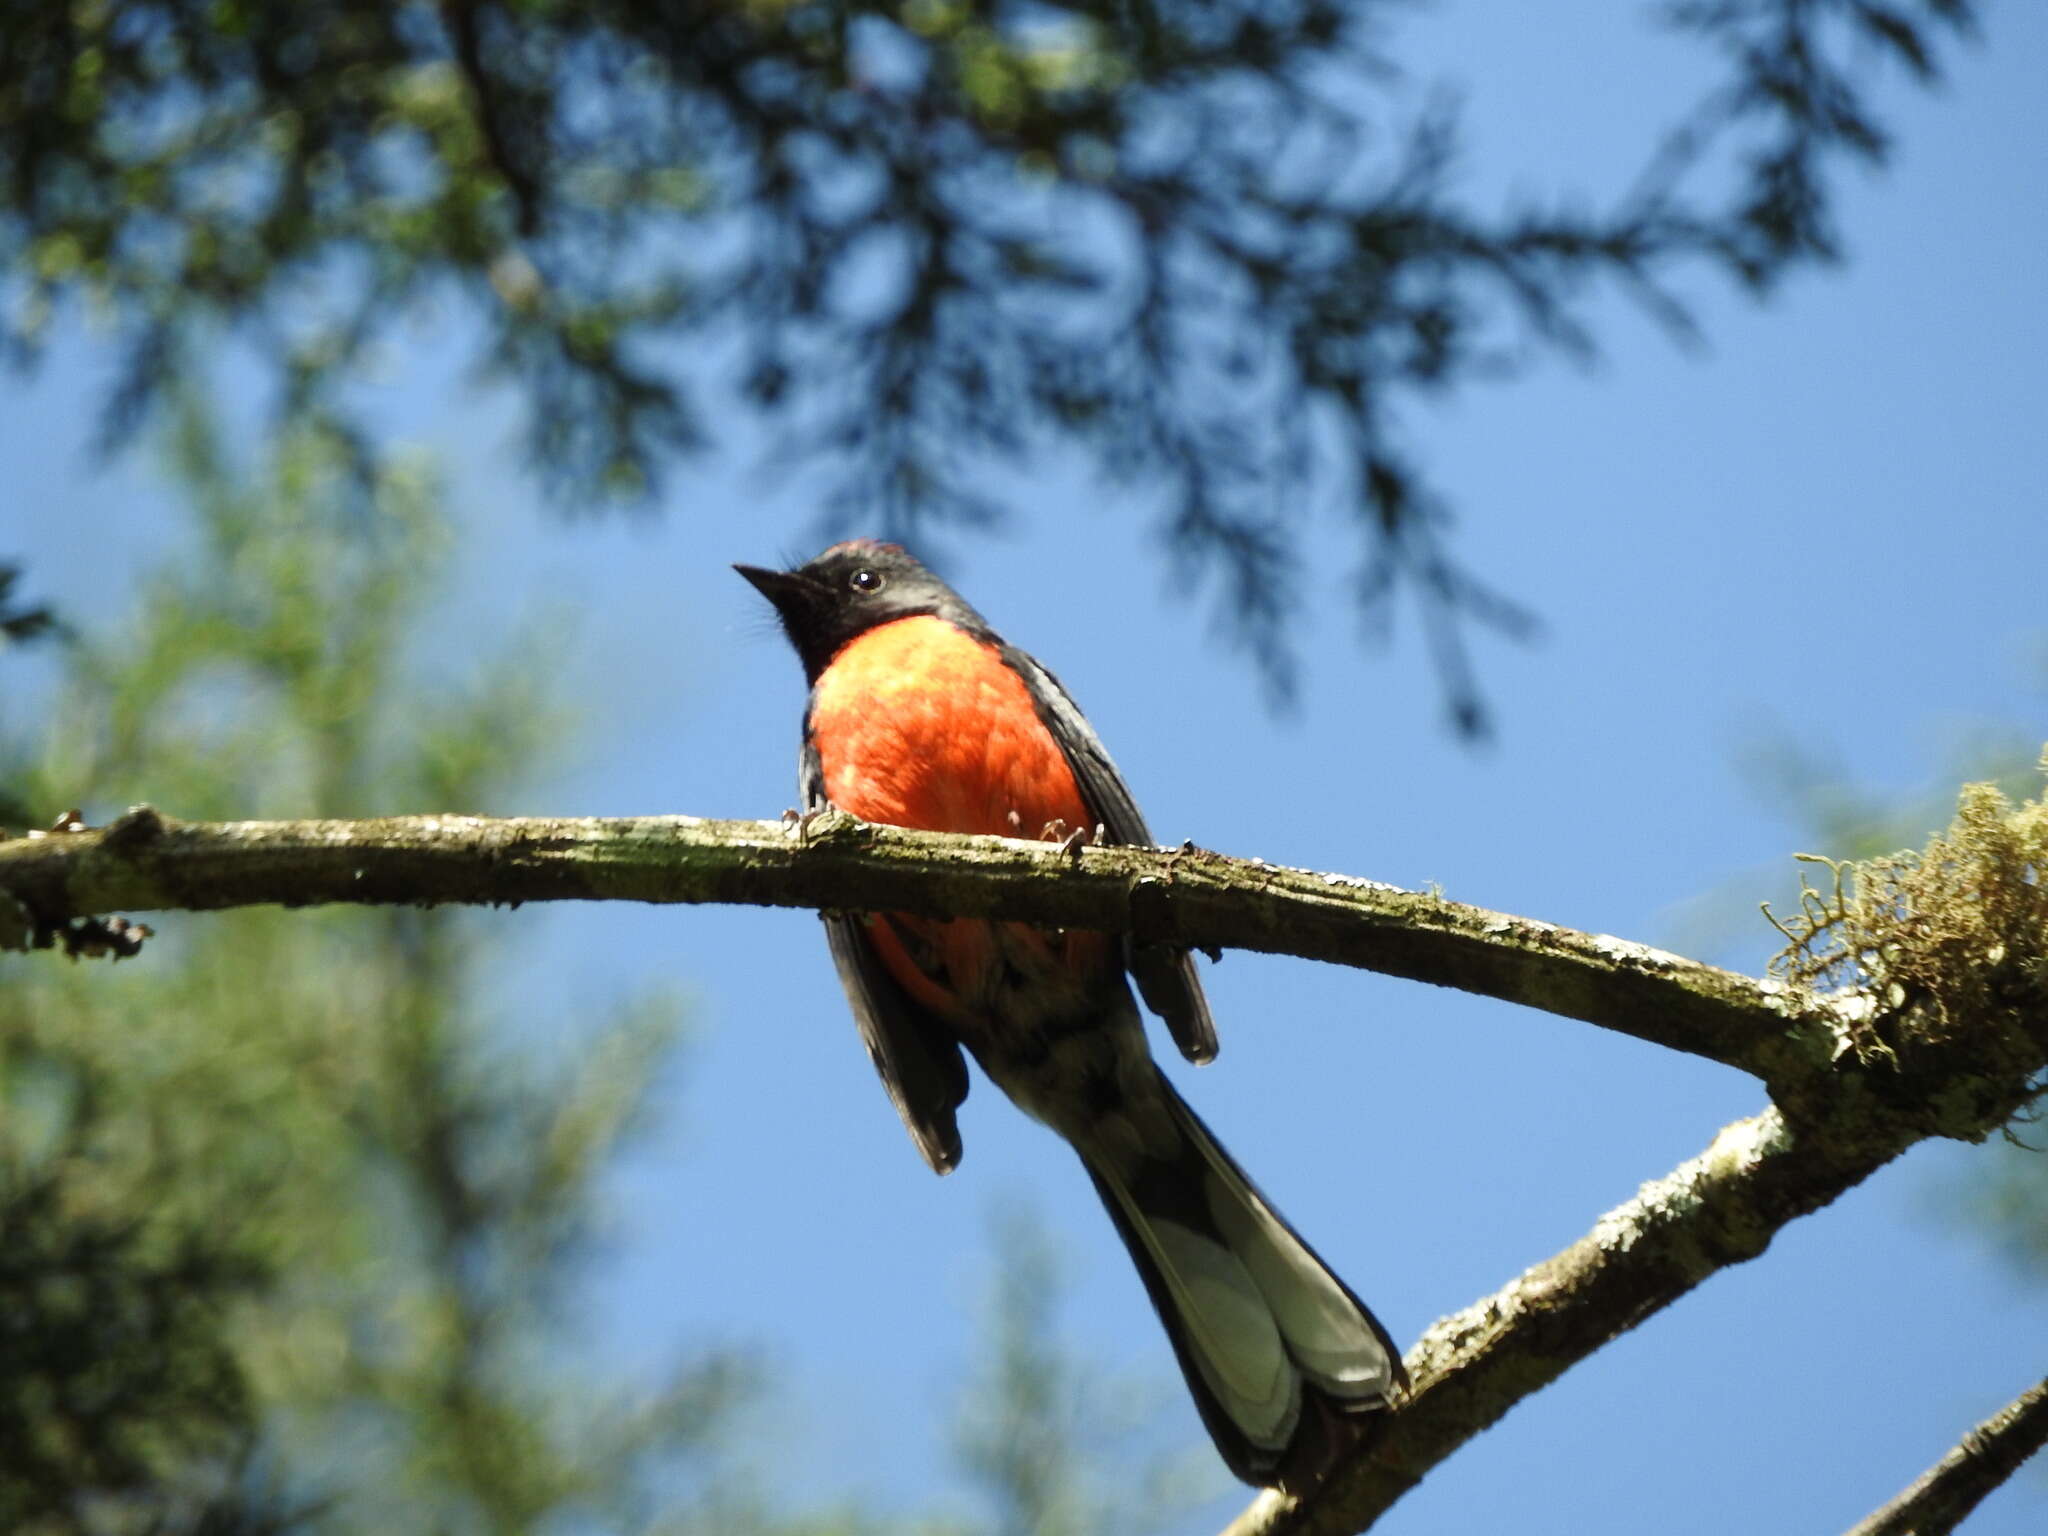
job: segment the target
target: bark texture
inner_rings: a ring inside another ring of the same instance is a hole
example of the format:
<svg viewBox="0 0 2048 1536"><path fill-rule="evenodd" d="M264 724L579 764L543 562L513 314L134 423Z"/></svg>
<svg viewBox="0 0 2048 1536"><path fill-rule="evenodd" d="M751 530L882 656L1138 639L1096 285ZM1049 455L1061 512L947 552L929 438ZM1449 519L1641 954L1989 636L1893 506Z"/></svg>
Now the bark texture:
<svg viewBox="0 0 2048 1536"><path fill-rule="evenodd" d="M1117 932L1175 946L1244 948L1354 966L1514 1001L1706 1058L1757 1076L1772 1100L1758 1115L1723 1129L1702 1153L1603 1216L1583 1238L1427 1331L1406 1357L1414 1390L1368 1445L1305 1498L1263 1494L1230 1526L1230 1536L1332 1536L1365 1530L1447 1455L1583 1358L1727 1266L1758 1256L1782 1226L1825 1205L1922 1138L1988 1136L2030 1100L2048 1063L2048 1008L2039 1005L2048 939L2014 929L1985 952L1994 985L1967 993L1982 1018L1966 1019L1923 985L1821 996L1802 987L1747 977L1642 946L1351 877L1284 868L1195 849L1089 848L911 832L833 814L801 822L715 821L683 816L593 819L408 816L359 821L183 823L141 806L101 830L65 819L48 832L0 842L0 947L126 952L114 913L327 903L713 902L999 918ZM1854 1535L1945 1529L2048 1437L2040 1387L1972 1438Z"/></svg>
<svg viewBox="0 0 2048 1536"><path fill-rule="evenodd" d="M425 815L356 820L189 823L141 806L105 827L0 841L0 902L11 898L17 924L56 925L109 913L331 903L508 905L549 900L708 902L1006 918L1111 931L1189 947L1241 948L1342 964L1471 991L1607 1027L1775 1080L1822 1069L1839 1048L1841 1021L1804 993L1605 935L1587 934L1372 881L1225 857L1202 849L1085 848L1066 854L1049 844L914 832L832 815L799 822L723 821L691 817L525 818Z"/></svg>
<svg viewBox="0 0 2048 1536"><path fill-rule="evenodd" d="M2048 1442L2048 1379L2043 1380L1997 1413L1974 1427L1942 1460L1891 1501L1851 1529L1846 1536L1945 1536L1989 1494Z"/></svg>

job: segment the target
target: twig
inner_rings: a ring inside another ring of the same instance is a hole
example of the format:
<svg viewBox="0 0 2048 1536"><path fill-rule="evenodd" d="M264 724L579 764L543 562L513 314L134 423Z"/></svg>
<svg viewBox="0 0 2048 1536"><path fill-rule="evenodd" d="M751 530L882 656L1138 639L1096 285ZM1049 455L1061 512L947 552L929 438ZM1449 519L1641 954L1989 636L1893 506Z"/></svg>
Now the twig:
<svg viewBox="0 0 2048 1536"><path fill-rule="evenodd" d="M1850 1530L1846 1536L1945 1536L1987 1496L2048 1442L2048 1378L1970 1430L1946 1456L1901 1493Z"/></svg>
<svg viewBox="0 0 2048 1536"><path fill-rule="evenodd" d="M485 61L475 0L446 0L441 7L455 58L473 99L478 127L488 160L513 197L516 228L523 238L531 239L539 232L541 218L541 182L532 169L523 163L513 146L509 118L496 81Z"/></svg>

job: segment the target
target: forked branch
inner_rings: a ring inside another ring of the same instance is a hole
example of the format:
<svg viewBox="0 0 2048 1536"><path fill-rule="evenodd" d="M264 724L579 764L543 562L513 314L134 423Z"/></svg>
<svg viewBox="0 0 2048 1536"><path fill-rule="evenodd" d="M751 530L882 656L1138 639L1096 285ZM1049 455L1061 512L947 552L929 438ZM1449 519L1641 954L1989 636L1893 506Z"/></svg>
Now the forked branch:
<svg viewBox="0 0 2048 1536"><path fill-rule="evenodd" d="M910 832L835 815L792 824L671 817L566 819L418 816L359 821L179 823L141 807L101 830L72 827L0 843L0 949L56 943L109 913L325 903L720 902L994 918L1134 934L1141 942L1252 949L1356 966L1527 1004L1740 1068L1762 1079L1773 1101L1760 1115L1724 1129L1703 1153L1607 1214L1579 1241L1427 1332L1407 1357L1414 1393L1363 1451L1304 1499L1264 1494L1232 1526L1232 1536L1330 1536L1363 1530L1453 1450L1574 1364L1726 1266L1758 1256L1784 1224L1822 1207L1922 1138L1987 1136L2029 1100L2048 1061L2037 868L2048 817L2036 803L2009 815L1978 793L1949 835L1918 861L1873 868L1872 897L1826 909L1800 942L1833 971L1880 966L1837 997L1743 976L1655 950L1355 878L1282 868L1193 849L1088 848ZM1962 1447L1967 1470L1929 1474L1949 1488L2004 1472L2038 1410L2028 1406L1993 1455ZM1997 914L1996 933L1973 938L1966 922L1977 912ZM1897 940L1871 937L1888 913L1897 916Z"/></svg>

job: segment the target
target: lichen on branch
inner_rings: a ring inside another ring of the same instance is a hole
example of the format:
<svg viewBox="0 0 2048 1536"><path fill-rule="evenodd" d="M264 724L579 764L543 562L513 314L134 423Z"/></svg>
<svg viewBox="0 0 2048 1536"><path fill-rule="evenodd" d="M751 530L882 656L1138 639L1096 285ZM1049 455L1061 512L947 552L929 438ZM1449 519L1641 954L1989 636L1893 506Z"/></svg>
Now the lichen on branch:
<svg viewBox="0 0 2048 1536"><path fill-rule="evenodd" d="M1966 789L1956 823L1921 853L1839 867L1832 891L1810 892L1773 981L1746 977L1645 947L1350 877L1284 868L1195 849L1083 848L913 832L834 814L789 825L666 817L583 819L423 816L361 821L183 823L141 806L107 827L0 843L0 910L45 928L123 909L208 910L250 904L504 902L553 899L717 902L991 918L1134 934L1141 942L1246 948L1341 963L1453 986L1609 1027L1756 1074L1775 1101L1760 1116L1725 1130L1703 1154L1607 1214L1585 1237L1431 1331L1410 1355L1416 1392L1362 1456L1304 1499L1262 1497L1232 1529L1267 1536L1361 1531L1446 1456L1556 1376L1725 1267L1757 1256L1785 1224L1823 1206L1923 1138L1989 1136L2032 1098L2048 1064L2048 802L2013 807L1986 786Z"/></svg>
<svg viewBox="0 0 2048 1536"><path fill-rule="evenodd" d="M1843 863L1803 855L1831 872L1825 891L1802 881L1801 911L1779 925L1789 943L1771 963L1771 974L1798 988L1856 1000L1844 1045L1865 1057L1894 1056L1917 1045L1945 1043L1967 1032L1983 1050L2008 1054L2017 1065L2035 1055L2048 1018L2048 792L2015 806L1995 786L1982 782L1964 787L1953 824L1921 850ZM2048 750L2040 763L2048 774Z"/></svg>

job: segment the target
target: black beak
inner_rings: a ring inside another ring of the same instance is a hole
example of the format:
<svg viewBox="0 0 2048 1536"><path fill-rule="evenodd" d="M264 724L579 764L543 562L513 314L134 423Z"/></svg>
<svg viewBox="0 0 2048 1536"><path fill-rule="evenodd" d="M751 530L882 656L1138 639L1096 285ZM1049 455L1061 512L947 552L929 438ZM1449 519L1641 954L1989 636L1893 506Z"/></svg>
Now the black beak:
<svg viewBox="0 0 2048 1536"><path fill-rule="evenodd" d="M809 609L817 595L815 584L801 574L738 564L732 568L750 583L781 612Z"/></svg>

